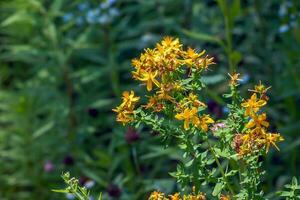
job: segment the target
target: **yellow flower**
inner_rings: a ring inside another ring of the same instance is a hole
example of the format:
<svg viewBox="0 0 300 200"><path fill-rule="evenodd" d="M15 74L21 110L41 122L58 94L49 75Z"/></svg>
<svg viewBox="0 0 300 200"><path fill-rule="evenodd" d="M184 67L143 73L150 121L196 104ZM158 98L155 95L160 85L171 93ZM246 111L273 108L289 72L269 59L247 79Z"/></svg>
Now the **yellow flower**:
<svg viewBox="0 0 300 200"><path fill-rule="evenodd" d="M153 87L153 82L158 88L160 84L159 83L155 78L156 77L158 73L157 71L153 72L149 72L145 71L143 72L141 72L141 77L137 77L138 80L146 82L147 90L150 91L151 91Z"/></svg>
<svg viewBox="0 0 300 200"><path fill-rule="evenodd" d="M241 104L242 106L242 107L246 108L245 113L246 116L250 116L251 114L256 113L259 109L261 107L265 105L266 105L266 101L265 100L257 99L257 96L255 92L251 97L251 98Z"/></svg>
<svg viewBox="0 0 300 200"><path fill-rule="evenodd" d="M220 200L230 200L230 196L226 195L221 195L220 198Z"/></svg>
<svg viewBox="0 0 300 200"><path fill-rule="evenodd" d="M128 111L124 110L122 111L117 114L117 119L115 119L119 122L123 123L123 125L124 125L130 122L133 122L134 120L133 115L132 117L133 112L132 111Z"/></svg>
<svg viewBox="0 0 300 200"><path fill-rule="evenodd" d="M187 130L189 129L190 123L194 124L196 123L198 119L197 112L198 112L196 108L194 107L191 109L187 108L182 112L178 114L175 115L175 118L179 120L184 120L184 129Z"/></svg>
<svg viewBox="0 0 300 200"><path fill-rule="evenodd" d="M123 101L121 105L121 107L126 106L130 108L135 103L141 98L139 97L135 97L134 91L129 91L131 92L125 91L124 91L122 95L123 95L122 100L123 98Z"/></svg>
<svg viewBox="0 0 300 200"><path fill-rule="evenodd" d="M197 52L193 49L191 48L187 48L189 49L185 52L183 53L185 53L183 63L189 66L191 66L195 63L196 59L198 59L201 55L205 53L205 51L201 52L200 54L196 53Z"/></svg>
<svg viewBox="0 0 300 200"><path fill-rule="evenodd" d="M195 63L196 68L199 69L208 69L209 65L215 64L214 59L213 57L204 56L206 57L197 59L197 61Z"/></svg>
<svg viewBox="0 0 300 200"><path fill-rule="evenodd" d="M266 113L263 113L257 116L254 113L251 117L253 118L246 124L246 128L250 129L256 126L257 127L262 127L260 126L268 127L269 125L270 124L266 121L267 117Z"/></svg>
<svg viewBox="0 0 300 200"><path fill-rule="evenodd" d="M122 100L123 100L121 104L115 109L112 109L113 111L117 113L117 121L123 123L124 126L127 123L134 121L133 112L134 114L134 108L136 103L140 98L141 97L136 97L133 91L127 92L129 91L124 91L126 92L123 92Z"/></svg>
<svg viewBox="0 0 300 200"><path fill-rule="evenodd" d="M192 194L188 195L185 195L183 196L183 200L206 200L206 198L204 194L202 193L201 193L197 195Z"/></svg>
<svg viewBox="0 0 300 200"><path fill-rule="evenodd" d="M172 195L169 195L170 199L168 200L181 200L181 197L179 193L176 193Z"/></svg>
<svg viewBox="0 0 300 200"><path fill-rule="evenodd" d="M158 97L158 99L162 100L166 100L173 101L173 97L169 95L169 93L167 89L167 88L164 87L164 85L161 85L160 90L156 92L156 93Z"/></svg>
<svg viewBox="0 0 300 200"><path fill-rule="evenodd" d="M264 138L265 142L264 140L266 147L266 153L268 153L270 146L271 145L273 145L279 152L279 149L277 145L276 146L276 142L281 141L283 141L284 140L282 136L280 134L276 133L266 133L265 136L265 140Z"/></svg>
<svg viewBox="0 0 300 200"><path fill-rule="evenodd" d="M255 85L255 89L254 90L250 90L249 88L249 91L258 93L263 94L264 94L272 87L267 87L261 83L261 80L259 84L260 85Z"/></svg>
<svg viewBox="0 0 300 200"><path fill-rule="evenodd" d="M149 200L164 200L165 198L164 197L164 193L156 191L153 191L148 199Z"/></svg>
<svg viewBox="0 0 300 200"><path fill-rule="evenodd" d="M231 86L237 86L238 82L239 81L242 79L239 79L240 74L239 73L235 73L231 74L228 73L228 74L230 77L231 78L230 83Z"/></svg>
<svg viewBox="0 0 300 200"><path fill-rule="evenodd" d="M206 105L202 102L198 100L198 96L192 93L190 93L188 99L188 103L191 103L193 106L198 107L206 107Z"/></svg>
<svg viewBox="0 0 300 200"><path fill-rule="evenodd" d="M178 38L175 39L171 37L168 36L164 38L161 43L157 44L157 49L161 52L165 52L169 53L169 51L175 51L175 53L180 51L181 50L181 46L182 46L180 43Z"/></svg>
<svg viewBox="0 0 300 200"><path fill-rule="evenodd" d="M208 115L202 115L204 116L200 117L196 124L197 127L201 128L202 131L207 132L208 130L208 125L214 123L214 120Z"/></svg>

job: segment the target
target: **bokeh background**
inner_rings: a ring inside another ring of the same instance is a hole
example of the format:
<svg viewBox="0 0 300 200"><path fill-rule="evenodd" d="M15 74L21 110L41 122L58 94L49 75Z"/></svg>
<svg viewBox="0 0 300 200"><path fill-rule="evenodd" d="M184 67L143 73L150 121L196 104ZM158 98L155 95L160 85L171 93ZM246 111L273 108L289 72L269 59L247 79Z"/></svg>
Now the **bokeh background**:
<svg viewBox="0 0 300 200"><path fill-rule="evenodd" d="M50 190L64 187L60 174L67 171L80 179L80 183L93 191L92 196L102 191L104 199L142 200L155 188L167 193L175 191L179 187L168 173L176 169L176 163L182 159L180 151L171 146L165 150L157 133L147 129L136 130L130 127L123 127L115 122L115 114L110 110L119 103L120 96L123 90L132 89L142 95L142 87L131 79L131 59L138 56L145 47L152 47L165 36L178 37L185 44L200 50L206 49L207 53L215 57L216 65L203 77L207 85L207 100L209 112L218 119L227 114L226 104L221 94L227 91L228 71L236 69L241 75L242 79L240 87L243 95L249 95L247 89L251 88L261 80L264 84L272 86L270 93L270 102L267 110L273 131L279 131L286 139L280 146L280 152L273 149L265 160L264 168L267 172L262 186L268 197L274 197L274 192L290 182L292 176L300 177L300 4L299 0L217 0L111 0L107 1L53 0L0 0L0 200L71 199L73 197L54 193Z"/></svg>

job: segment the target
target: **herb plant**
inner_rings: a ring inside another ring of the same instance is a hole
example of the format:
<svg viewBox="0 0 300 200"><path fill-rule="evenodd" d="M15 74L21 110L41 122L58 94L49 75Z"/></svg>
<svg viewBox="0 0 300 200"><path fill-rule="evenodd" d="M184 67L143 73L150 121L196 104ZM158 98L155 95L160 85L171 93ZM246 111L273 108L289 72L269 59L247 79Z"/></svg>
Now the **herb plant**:
<svg viewBox="0 0 300 200"><path fill-rule="evenodd" d="M213 198L226 199L265 199L260 185L264 172L262 168L262 160L266 155L271 147L278 149L277 142L283 141L283 137L278 133L273 133L268 130L269 126L267 115L263 110L268 101L267 91L271 88L260 83L250 90L251 96L245 99L241 97L238 90L239 82L239 73L230 74L229 92L223 96L229 101L227 106L229 110L227 118L215 120L205 112L207 106L203 101L205 93L205 85L202 80L202 74L214 64L213 58L205 54L205 51L198 53L192 48L184 48L177 38L166 37L152 49L146 49L139 58L133 59L132 64L134 68L132 74L133 78L146 86L147 93L144 98L136 96L134 91L124 91L122 99L122 103L112 111L117 112L117 120L123 124L137 127L144 126L149 127L160 134L163 142L166 146L173 140L183 152L184 162L177 163L177 171L170 173L180 184L184 193L193 188L192 194L181 197L177 193L168 197L162 193L155 191L148 198L152 200L167 199L205 199L205 194L200 192L204 189L208 191L206 195L209 199Z"/></svg>

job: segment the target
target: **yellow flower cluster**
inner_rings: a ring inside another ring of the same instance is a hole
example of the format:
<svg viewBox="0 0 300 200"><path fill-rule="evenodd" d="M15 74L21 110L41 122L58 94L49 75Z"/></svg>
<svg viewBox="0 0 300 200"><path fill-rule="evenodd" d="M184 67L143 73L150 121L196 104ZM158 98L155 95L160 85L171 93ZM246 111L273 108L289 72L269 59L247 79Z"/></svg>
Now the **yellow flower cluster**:
<svg viewBox="0 0 300 200"><path fill-rule="evenodd" d="M176 112L175 118L184 121L184 129L188 130L191 125L204 131L208 131L208 125L214 122L208 115L199 116L198 111L206 107L206 105L198 100L198 96L191 91L193 91L189 83L193 74L198 74L215 62L213 62L213 58L205 55L205 51L198 53L193 49L191 48L184 50L178 39L174 39L170 37L165 37L161 42L156 44L155 48L151 49L145 49L144 53L141 54L139 58L131 60L135 70L132 73L134 79L142 82L142 84L146 86L148 92L152 91L150 96L148 96L148 102L141 107L147 109L157 112L165 111L168 106L169 110L169 113ZM138 97L134 97L134 93L124 92L123 97L123 103L113 110L118 113L117 120L125 124L133 121L134 104L140 99Z"/></svg>
<svg viewBox="0 0 300 200"><path fill-rule="evenodd" d="M155 191L154 192L153 191L148 199L149 200L206 200L205 194L203 193L194 194L184 195L182 196L178 193L176 193L172 195L165 196L165 194L161 192Z"/></svg>
<svg viewBox="0 0 300 200"><path fill-rule="evenodd" d="M267 104L268 97L266 95L267 90L270 89L261 84L255 86L255 90L249 90L253 92L251 98L245 101L241 104L245 109L245 116L250 118L249 122L245 125L246 129L245 134L237 134L235 140L234 145L236 149L240 155L244 155L253 152L254 149L265 147L267 153L272 144L278 151L279 149L275 143L284 139L279 133L270 133L266 130L269 126L269 122L267 120L267 114L263 112L260 112L260 109Z"/></svg>
<svg viewBox="0 0 300 200"><path fill-rule="evenodd" d="M184 85L183 80L189 77L190 73L195 72L200 72L205 69L207 69L209 65L214 64L213 58L204 55L205 51L198 53L193 49L189 48L185 51L178 39L174 39L170 37L166 37L159 43L158 43L154 49L146 49L138 59L133 59L132 63L135 69L132 73L134 79L138 80L145 84L148 91L155 90L154 94L150 96L147 104L143 106L147 109L150 109L156 112L160 112L166 108L167 103L170 103L176 107L177 114L175 116L176 119L184 121L184 129L188 130L191 124L205 131L209 130L207 125L214 122L208 115L198 116L198 107L206 107L206 105L198 100L198 96L190 92ZM188 97L182 97L182 94L185 94L188 93ZM180 96L175 92L180 92Z"/></svg>
<svg viewBox="0 0 300 200"><path fill-rule="evenodd" d="M135 105L138 101L140 98L141 97L136 97L133 91L127 92L129 91L125 91L124 93L123 91L122 102L116 109L113 109L113 111L117 113L117 121L122 123L125 124L133 121L134 119L133 117Z"/></svg>
<svg viewBox="0 0 300 200"><path fill-rule="evenodd" d="M172 77L172 72L180 70L185 66L189 68L194 68L200 70L207 68L209 65L213 64L213 58L204 55L205 51L198 53L193 49L189 47L186 51L182 49L182 45L179 41L179 39L174 39L170 37L166 37L159 43L157 43L155 49L146 49L144 53L137 59L132 59L132 64L136 70L132 73L134 78L145 83L148 91L152 90L154 86L161 88L162 87L168 90L176 89L178 86L180 89L180 85L176 85L176 83L170 84L174 81L174 77Z"/></svg>
<svg viewBox="0 0 300 200"><path fill-rule="evenodd" d="M220 200L230 200L231 198L227 195L221 195L220 198Z"/></svg>

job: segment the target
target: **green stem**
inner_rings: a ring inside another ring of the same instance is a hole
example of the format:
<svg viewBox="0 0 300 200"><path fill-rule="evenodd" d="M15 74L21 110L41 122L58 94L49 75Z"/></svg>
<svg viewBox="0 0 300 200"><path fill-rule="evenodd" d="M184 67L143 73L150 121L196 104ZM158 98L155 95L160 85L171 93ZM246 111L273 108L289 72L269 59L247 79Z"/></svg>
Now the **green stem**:
<svg viewBox="0 0 300 200"><path fill-rule="evenodd" d="M228 62L230 73L234 73L235 71L236 70L234 65L233 64L232 57L231 55L233 50L232 45L232 31L230 25L230 20L228 16L228 12L225 16L224 14L225 20L225 24L226 38L227 50Z"/></svg>
<svg viewBox="0 0 300 200"><path fill-rule="evenodd" d="M229 7L224 0L219 0L218 3L219 6L222 13L224 17L225 31L225 44L224 49L228 57L228 64L230 73L232 73L236 71L236 67L233 62L232 55L233 50L232 39L232 28L231 24L233 24L233 20L230 16L230 11L228 7Z"/></svg>
<svg viewBox="0 0 300 200"><path fill-rule="evenodd" d="M209 142L208 138L206 138L206 141L208 145L209 149L211 152L218 166L218 168L219 168L222 175L223 179L226 183L226 185L233 197L235 195L231 185L230 184L228 180L221 164L217 156L216 155L215 151L213 150L211 144Z"/></svg>

